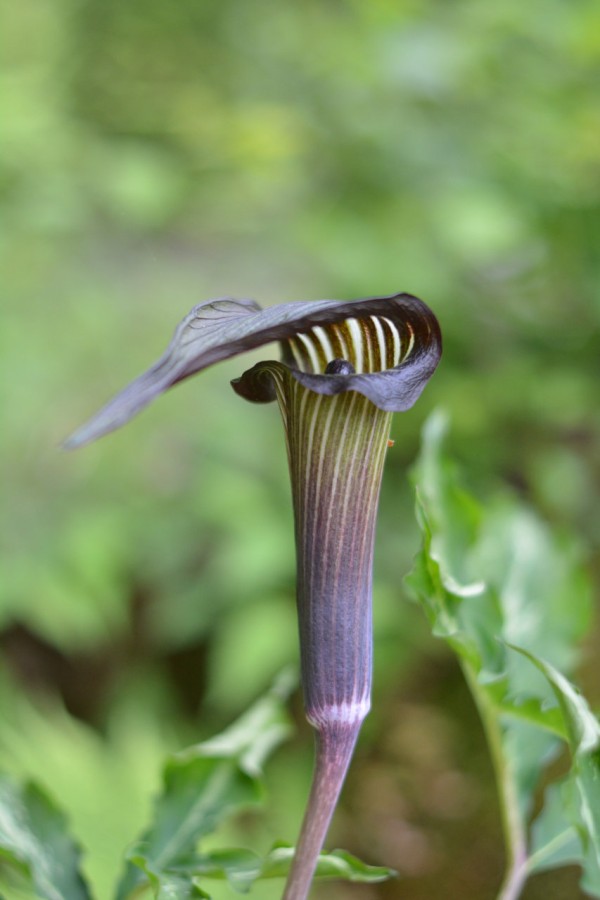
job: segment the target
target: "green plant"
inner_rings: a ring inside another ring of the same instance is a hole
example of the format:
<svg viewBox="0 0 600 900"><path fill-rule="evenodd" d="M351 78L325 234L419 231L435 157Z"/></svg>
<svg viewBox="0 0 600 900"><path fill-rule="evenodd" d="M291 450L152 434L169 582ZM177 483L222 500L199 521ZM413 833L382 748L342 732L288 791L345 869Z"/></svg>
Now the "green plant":
<svg viewBox="0 0 600 900"><path fill-rule="evenodd" d="M500 900L516 900L531 874L577 862L583 870L582 888L591 896L600 896L600 768L599 763L600 727L584 698L567 678L577 664L579 640L589 628L591 613L589 586L574 541L556 537L540 519L506 492L482 505L462 488L455 466L444 453L445 418L438 413L425 426L421 455L414 471L418 517L424 541L409 580L437 636L442 638L457 656L483 723L496 773L507 853L507 873L499 894ZM157 898L211 897L214 879L227 881L232 890L245 892L255 884L286 876L294 849L279 842L262 856L242 847L215 845L211 833L235 814L264 802L261 767L290 730L284 704L294 681L287 674L224 734L169 757L164 767L163 784L148 827L126 854L126 868L116 889L119 900L150 894ZM54 900L86 900L97 895L80 873L80 850L69 836L64 816L43 789L2 776L0 783L0 889L9 900L34 896ZM367 866L341 850L320 856L316 876L375 883L394 874L387 868ZM562 758L562 774L557 779L553 763Z"/></svg>
<svg viewBox="0 0 600 900"><path fill-rule="evenodd" d="M155 898L178 900L194 897L211 897L204 889L208 880L226 880L235 891L244 893L259 880L278 878L288 872L293 850L279 842L263 858L244 848L204 849L203 843L227 818L265 802L261 773L263 763L290 731L284 703L295 679L284 673L271 691L222 734L171 756L164 766L162 791L155 802L152 822L137 842L126 852L125 870L116 888L115 900L131 900L151 892ZM0 892L9 899L34 896L48 900L89 900L97 894L87 883L80 869L81 850L69 833L64 815L45 791L32 781L21 784L3 775L0 779ZM338 877L373 883L389 876L391 870L367 866L347 853L337 851L319 858L317 874L323 877Z"/></svg>
<svg viewBox="0 0 600 900"><path fill-rule="evenodd" d="M423 449L414 474L417 493L417 515L423 536L423 546L409 581L431 624L434 635L445 640L457 656L482 722L496 774L508 866L498 900L516 900L528 876L572 861L583 865L583 888L593 896L600 896L600 725L585 700L563 673L571 673L578 658L577 644L589 628L591 612L590 591L572 542L556 539L532 512L505 495L483 507L461 488L456 471L443 452L446 419L440 414L431 418L424 431ZM567 748L570 755L569 772L558 781L544 784L544 770ZM541 810L534 805L542 786L546 792Z"/></svg>
<svg viewBox="0 0 600 900"><path fill-rule="evenodd" d="M295 510L298 560L298 601L306 711L318 734L315 778L298 849L278 842L263 856L242 847L215 847L211 834L231 816L262 802L261 767L289 730L283 706L291 684L287 677L224 734L169 757L150 824L126 855L126 869L116 889L116 900L126 900L150 892L157 898L209 897L207 880L226 880L233 890L247 892L257 881L287 876L286 899L306 897L313 874L375 883L393 874L388 868L367 866L343 851L319 854L368 702L370 691L371 564L375 515L391 408L406 408L416 399L439 357L439 333L430 312L416 299L401 295L380 300L300 304L259 312L253 303L224 300L198 306L181 324L166 355L69 440L70 447L80 445L125 422L159 392L218 359L276 337L283 341L283 362L260 362L233 383L237 393L259 402L277 398L284 418ZM600 819L599 769L600 725L585 701L568 679L578 659L578 643L590 624L589 591L572 543L557 540L531 512L506 495L482 507L460 487L453 467L442 452L446 423L440 414L428 422L414 476L423 546L409 580L437 636L444 639L457 657L481 718L497 778L508 865L498 900L517 900L529 875L573 861L583 866L583 889L600 897ZM94 895L81 871L79 847L69 836L64 815L40 786L3 776L0 783L0 888L10 896L83 900ZM566 747L570 753L568 771L557 781L548 767ZM366 326L348 324L354 313Z"/></svg>

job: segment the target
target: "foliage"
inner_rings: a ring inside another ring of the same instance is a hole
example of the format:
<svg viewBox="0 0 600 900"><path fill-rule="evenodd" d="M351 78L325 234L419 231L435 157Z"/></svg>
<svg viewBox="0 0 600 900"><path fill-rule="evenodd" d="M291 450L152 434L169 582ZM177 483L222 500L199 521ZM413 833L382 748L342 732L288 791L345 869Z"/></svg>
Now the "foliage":
<svg viewBox="0 0 600 900"><path fill-rule="evenodd" d="M587 703L556 665L569 672L575 661L578 642L590 624L589 588L570 544L556 540L531 512L504 498L483 508L459 487L454 470L443 454L444 418L438 414L427 423L422 454L415 470L418 516L425 541L410 579L437 636L446 640L458 657L486 731L498 781L509 867L501 897L515 898L529 873L576 861L583 864L585 890L600 897L600 833L597 813L600 809L600 725ZM569 746L572 767L559 785L551 785L548 805L535 813L532 835L527 834L544 768L556 755L561 741ZM537 668L544 678L535 678Z"/></svg>
<svg viewBox="0 0 600 900"><path fill-rule="evenodd" d="M296 653L292 529L284 447L275 410L251 408L231 395L228 380L242 371L228 364L179 389L125 432L75 456L56 450L70 430L161 352L168 329L195 302L229 293L267 303L300 298L347 298L405 289L423 297L440 317L446 343L442 366L414 414L397 417L382 493L375 585L375 699L337 820L336 843L409 874L411 898L428 900L442 881L450 895L486 898L491 873L500 866L490 786L477 728L460 701L461 680L441 646L433 651L416 609L399 602L398 586L418 543L404 475L418 448L419 425L434 405L452 415L451 455L463 462L478 496L500 481L562 532L576 532L586 548L597 599L600 514L597 502L599 271L598 105L595 77L600 51L598 7L593 0L428 3L344 0L331 4L115 2L40 0L8 6L5 13L3 152L0 167L3 274L0 377L3 538L0 559L0 755L4 769L56 796L88 851L83 869L107 897L120 849L142 829L157 767L167 753L218 731L245 708ZM283 762L276 756L269 766L273 804L261 822L236 820L225 843L266 847L274 834L296 833L313 745L304 731ZM410 745L431 746L435 736L437 776L460 780L465 803L434 803L426 762ZM576 884L557 872L530 880L527 899L578 896ZM588 654L579 678L598 703L599 654ZM496 651L544 691L544 676L514 653ZM549 660L571 676L574 660Z"/></svg>
<svg viewBox="0 0 600 900"><path fill-rule="evenodd" d="M30 782L19 787L4 776L0 776L0 876L5 863L15 866L18 872L27 877L34 888L36 896L49 900L87 900L90 896L78 864L80 852L68 836L64 817L45 793L36 785Z"/></svg>
<svg viewBox="0 0 600 900"><path fill-rule="evenodd" d="M572 542L557 539L533 513L505 495L483 507L460 487L455 469L443 452L446 418L438 413L426 425L421 455L414 474L417 492L417 515L424 541L408 581L423 605L435 635L444 639L456 653L482 720L497 777L508 862L500 899L515 900L529 875L571 863L582 865L584 890L591 896L600 896L600 724L582 696L557 666L569 673L576 662L579 642L589 625L591 609L588 584ZM293 684L287 675L224 733L172 756L164 767L162 792L155 803L151 824L126 853L126 869L117 887L117 900L127 900L150 890L155 898L212 897L205 889L207 879L225 879L235 891L246 893L256 881L285 875L293 850L280 842L262 857L247 849L203 847L206 837L232 815L262 802L261 765L290 730L283 705ZM40 898L83 900L91 896L79 866L80 851L68 836L65 818L43 790L31 782L22 786L3 775L0 784L0 876L19 876L10 889L28 884ZM366 866L348 853L336 851L321 856L317 875L374 883L393 874L389 868ZM555 760L562 744L570 748L570 768L559 780L543 780L543 769ZM545 802L535 808L542 786Z"/></svg>
<svg viewBox="0 0 600 900"><path fill-rule="evenodd" d="M282 676L271 691L222 734L173 756L164 767L162 793L156 801L152 823L142 837L127 851L125 872L119 882L115 896L119 900L138 897L150 890L157 900L185 900L192 897L212 897L203 889L207 879L226 879L233 889L245 894L257 880L286 876L293 849L278 843L262 858L251 851L237 848L198 850L199 845L221 822L239 811L260 805L263 800L261 769L264 761L288 734L289 725L283 704L295 680ZM68 835L64 816L38 786L31 783L21 786L3 775L0 779L0 879L4 873L11 891L20 889L9 877L16 874L43 900L89 900L91 895L78 866L80 853ZM343 850L322 854L316 875L366 882L378 882L393 874L388 868L367 866Z"/></svg>

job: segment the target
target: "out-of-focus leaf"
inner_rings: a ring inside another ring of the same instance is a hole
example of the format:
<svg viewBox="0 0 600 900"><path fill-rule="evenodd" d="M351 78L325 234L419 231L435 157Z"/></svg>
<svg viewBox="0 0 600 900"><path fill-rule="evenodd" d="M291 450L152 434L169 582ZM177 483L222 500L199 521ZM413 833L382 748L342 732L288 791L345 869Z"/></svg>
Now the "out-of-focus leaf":
<svg viewBox="0 0 600 900"><path fill-rule="evenodd" d="M531 666L503 648L499 638L547 658L562 669L571 670L577 658L577 642L585 632L591 617L590 589L573 545L557 538L531 511L505 497L491 500L484 509L461 488L456 470L443 454L443 443L448 424L442 414L432 416L424 429L422 452L414 472L417 494L417 515L425 543L408 581L421 600L436 635L441 636L473 663L486 683L499 682L507 678L505 701L522 707L518 714L527 718L530 712L537 722L545 713L534 705L541 698L554 700L543 677L538 680L533 691ZM496 687L496 703L503 692Z"/></svg>
<svg viewBox="0 0 600 900"><path fill-rule="evenodd" d="M292 861L294 848L278 842L264 858L246 849L235 848L203 850L199 845L202 838L213 831L226 818L239 810L259 803L262 798L261 766L264 760L287 733L289 728L282 701L292 683L286 675L275 688L222 734L172 757L165 768L163 776L163 790L156 803L154 821L141 840L129 850L127 869L118 887L117 899L124 900L150 890L156 900L190 900L195 897L210 897L205 885L205 879L226 880L234 890L246 894L257 880L285 877ZM342 850L321 854L316 876L367 882L381 881L395 875L394 871L384 867L370 866Z"/></svg>
<svg viewBox="0 0 600 900"><path fill-rule="evenodd" d="M584 888L595 896L600 896L600 723L589 707L585 699L573 684L552 665L534 654L520 650L546 677L559 702L567 726L569 747L572 755L572 766L567 780L566 791L570 796L564 806L573 826L580 838L583 851Z"/></svg>
<svg viewBox="0 0 600 900"><path fill-rule="evenodd" d="M531 834L530 855L527 868L529 872L538 872L573 863L581 863L583 857L581 841L574 826L570 824L565 815L565 792L569 787L569 782L561 781L549 786L545 792L543 808L533 824Z"/></svg>
<svg viewBox="0 0 600 900"><path fill-rule="evenodd" d="M374 883L383 881L396 876L395 870L385 867L368 865L346 851L340 850L335 850L328 853L321 853L315 875L320 878L340 878L351 882ZM294 847L280 843L275 845L263 861L259 877L264 878L286 876L294 854Z"/></svg>
<svg viewBox="0 0 600 900"><path fill-rule="evenodd" d="M419 598L437 636L443 637L457 654L482 719L493 756L501 801L509 860L509 878L527 870L531 854L531 871L584 857L575 840L582 839L586 857L584 867L586 888L595 890L598 864L593 848L597 847L598 821L590 793L593 787L593 755L598 725L584 701L558 669L571 672L578 656L578 641L589 625L591 609L589 586L573 544L557 538L532 512L506 497L490 501L483 509L461 489L455 470L442 453L447 426L444 415L432 416L424 429L423 450L416 468L417 512L424 543L408 582ZM571 774L580 797L579 803L567 803L569 790L548 794L553 805L539 823L530 847L528 828L535 793L545 766L559 752L561 738L570 744L574 758ZM583 760L577 754L584 743L589 749ZM557 808L562 801L562 825Z"/></svg>
<svg viewBox="0 0 600 900"><path fill-rule="evenodd" d="M208 878L226 880L234 890L244 893L248 891L249 887L261 874L263 864L260 857L252 851L240 848L229 848L210 851L205 854L201 854L191 859L187 866L188 878L193 879Z"/></svg>
<svg viewBox="0 0 600 900"><path fill-rule="evenodd" d="M133 852L128 855L129 860L147 877L141 880L130 896L138 896L138 892L143 894L150 890L157 900L193 900L193 898L206 898L210 899L210 895L201 890L192 874L184 871L179 874L173 874L155 870L152 865L142 854L138 856Z"/></svg>
<svg viewBox="0 0 600 900"><path fill-rule="evenodd" d="M258 880L286 878L293 859L294 848L279 841L263 859L249 850L239 848L212 851L206 854L199 854L178 865L179 875L157 874L142 857L135 857L135 861L146 874L159 900L164 896L176 900L186 900L193 897L211 897L208 893L203 892L199 885L199 881L207 878L227 881L234 890L240 893L248 893ZM315 877L342 879L353 882L372 883L380 882L396 876L397 872L386 867L370 866L343 850L320 854Z"/></svg>
<svg viewBox="0 0 600 900"><path fill-rule="evenodd" d="M171 698L154 696L150 702L147 698L153 687L147 680L138 685L124 686L104 736L70 715L60 703L49 698L41 705L34 705L21 695L14 681L0 678L0 708L2 712L2 727L0 731L0 769L18 781L32 780L58 798L78 839L86 849L81 868L95 898L109 898L121 868L124 850L147 822L149 796L156 784L156 774L177 737L174 724L168 719Z"/></svg>
<svg viewBox="0 0 600 900"><path fill-rule="evenodd" d="M559 671L552 664L530 652L514 645L512 648L530 660L546 677L557 699L563 714L567 729L569 745L575 758L586 757L598 749L600 744L600 724L580 691Z"/></svg>
<svg viewBox="0 0 600 900"><path fill-rule="evenodd" d="M478 671L484 666L497 671L501 669L501 649L494 637L501 630L501 611L496 597L487 590L484 582L472 576L470 557L480 524L481 512L475 501L458 486L453 467L441 454L441 444L446 427L444 419L439 415L430 419L425 429L421 455L415 471L417 517L423 536L423 547L407 580L419 598L435 635L448 641L455 651Z"/></svg>
<svg viewBox="0 0 600 900"><path fill-rule="evenodd" d="M263 790L260 774L263 761L284 738L290 729L282 700L291 688L290 679L286 675L269 694L259 701L232 726L218 736L172 757L163 771L163 791L156 802L153 822L141 839L128 853L128 866L118 889L118 900L125 900L139 886L150 881L156 898L184 871L195 865L197 847L201 838L210 833L226 818L239 810L259 804L262 798Z"/></svg>
<svg viewBox="0 0 600 900"><path fill-rule="evenodd" d="M15 867L20 874L25 876L38 896L47 900L88 900L91 896L79 868L80 850L68 834L65 817L48 796L34 783L19 785L5 775L0 775L0 869L4 862Z"/></svg>

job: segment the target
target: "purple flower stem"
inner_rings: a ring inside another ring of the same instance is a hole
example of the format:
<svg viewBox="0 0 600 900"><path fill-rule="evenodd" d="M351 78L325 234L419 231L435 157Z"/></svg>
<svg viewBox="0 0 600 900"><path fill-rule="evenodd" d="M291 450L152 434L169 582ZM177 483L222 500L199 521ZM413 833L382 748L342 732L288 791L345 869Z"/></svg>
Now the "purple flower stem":
<svg viewBox="0 0 600 900"><path fill-rule="evenodd" d="M353 724L335 722L321 727L316 736L316 757L311 790L295 854L282 900L305 900L309 893L317 862L329 827L354 749L362 723L362 717Z"/></svg>
<svg viewBox="0 0 600 900"><path fill-rule="evenodd" d="M297 598L304 697L307 718L316 730L316 759L312 786L294 860L283 896L284 900L305 900L362 724L370 708L372 657L372 567L377 507L391 415L374 407L368 400L353 392L334 397L320 397L294 386L296 396L288 405L287 431L294 500L298 569Z"/></svg>

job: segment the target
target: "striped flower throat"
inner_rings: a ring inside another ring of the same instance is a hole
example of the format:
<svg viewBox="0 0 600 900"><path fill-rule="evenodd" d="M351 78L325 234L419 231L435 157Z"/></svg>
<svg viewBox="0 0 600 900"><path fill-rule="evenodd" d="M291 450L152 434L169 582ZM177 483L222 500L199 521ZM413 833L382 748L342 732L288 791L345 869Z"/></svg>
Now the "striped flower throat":
<svg viewBox="0 0 600 900"><path fill-rule="evenodd" d="M284 361L306 372L333 374L369 373L378 372L395 367L409 353L414 341L414 333L409 325L403 338L398 328L389 318L371 315L363 318L349 318L341 322L313 328L309 332L296 334L285 343L289 354ZM346 372L328 372L328 366L336 359L346 360L354 368Z"/></svg>

